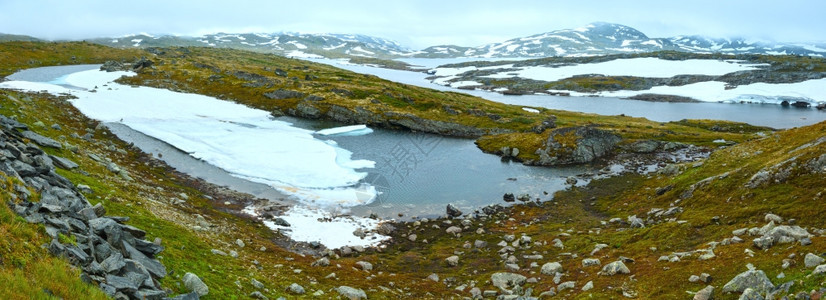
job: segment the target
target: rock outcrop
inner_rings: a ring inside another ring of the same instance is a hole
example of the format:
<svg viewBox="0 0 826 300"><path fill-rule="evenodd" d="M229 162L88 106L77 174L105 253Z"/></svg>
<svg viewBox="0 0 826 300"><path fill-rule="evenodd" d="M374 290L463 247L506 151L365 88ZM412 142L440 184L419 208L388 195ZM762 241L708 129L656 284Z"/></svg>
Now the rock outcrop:
<svg viewBox="0 0 826 300"><path fill-rule="evenodd" d="M109 296L118 299L159 299L168 296L157 281L167 275L166 268L155 258L164 248L145 239L146 231L124 224L129 218L105 216L105 209L99 204L92 206L69 180L55 172L57 166L64 168L77 165L59 157L49 155L26 139L46 147L61 148L59 143L28 130L26 126L12 119L0 116L0 173L27 186L16 183L9 204L14 211L30 223L43 224L46 232L53 240L46 246L53 255L64 257L82 270L82 279L97 285ZM39 201L32 201L29 188L40 194ZM68 242L60 237L74 236L74 242Z"/></svg>
<svg viewBox="0 0 826 300"><path fill-rule="evenodd" d="M578 127L570 127L557 129L551 132L549 138L543 143L543 147L535 151L540 158L537 164L542 165L563 165L588 163L610 154L615 147L621 140L620 136L609 131L598 129L593 126L582 126Z"/></svg>

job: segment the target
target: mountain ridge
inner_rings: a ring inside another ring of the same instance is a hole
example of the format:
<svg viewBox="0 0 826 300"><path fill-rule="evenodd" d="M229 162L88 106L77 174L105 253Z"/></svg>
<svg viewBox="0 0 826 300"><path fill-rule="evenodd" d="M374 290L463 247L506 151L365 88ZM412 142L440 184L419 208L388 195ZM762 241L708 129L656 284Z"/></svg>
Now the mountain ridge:
<svg viewBox="0 0 826 300"><path fill-rule="evenodd" d="M386 59L407 58L524 58L593 56L627 53L639 53L669 50L693 53L751 54L824 56L826 52L826 42L803 43L799 42L777 42L756 40L744 38L717 38L698 35L680 35L662 38L653 38L632 27L613 23L595 22L581 27L570 29L560 29L473 47L453 45L433 45L420 50L414 50L390 39L360 34L312 33L281 32L271 33L215 33L193 36L163 34L157 35L141 33L122 36L86 39L90 42L118 48L136 48L182 46L197 46L230 48L272 53L288 57L311 58L321 58L361 57ZM34 37L6 34L0 34L0 40L38 40Z"/></svg>

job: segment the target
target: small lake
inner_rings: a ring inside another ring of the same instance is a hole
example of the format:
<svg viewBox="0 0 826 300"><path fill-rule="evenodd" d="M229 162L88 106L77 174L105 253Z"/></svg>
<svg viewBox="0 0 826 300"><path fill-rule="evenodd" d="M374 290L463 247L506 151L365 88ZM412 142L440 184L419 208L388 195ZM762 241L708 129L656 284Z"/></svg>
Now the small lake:
<svg viewBox="0 0 826 300"><path fill-rule="evenodd" d="M709 119L741 122L780 129L810 125L826 120L826 111L781 106L773 104L740 104L707 102L697 103L673 103L642 101L609 97L573 97L542 95L507 96L498 93L479 90L462 90L435 84L426 79L429 75L420 72L402 71L345 63L340 60L320 59L310 59L309 61L317 62L364 74L370 74L392 81L444 91L458 92L480 97L489 100L509 104L608 115L623 115L641 117L660 122L678 121L684 119ZM401 61L430 68L444 64L471 61L467 59L402 59Z"/></svg>
<svg viewBox="0 0 826 300"><path fill-rule="evenodd" d="M371 133L360 135L314 135L315 139L321 140L351 152L352 160L367 160L375 162L375 167L355 170L367 174L359 183L373 186L378 193L375 200L369 204L347 208L355 215L364 216L374 213L385 218L398 218L399 213L407 217L440 215L444 214L446 203L452 203L466 211L493 203L502 203L503 193L529 194L535 199L549 200L553 192L565 188L565 178L591 170L587 167L554 168L528 167L518 163L501 160L498 156L483 153L475 145L473 140L444 137L430 134L374 129ZM284 199L283 195L265 184L250 181L234 176L230 172L212 165L158 139L138 131L120 122L105 122L112 132L125 141L133 143L144 151L164 160L171 166L183 172L215 184L222 185L263 198L272 199ZM86 65L30 69L10 76L11 80L42 82L65 85L63 79L69 74L98 68L98 65ZM314 131L343 125L338 123L283 117L272 120L291 123L294 127ZM268 158L258 157L253 159L261 160Z"/></svg>

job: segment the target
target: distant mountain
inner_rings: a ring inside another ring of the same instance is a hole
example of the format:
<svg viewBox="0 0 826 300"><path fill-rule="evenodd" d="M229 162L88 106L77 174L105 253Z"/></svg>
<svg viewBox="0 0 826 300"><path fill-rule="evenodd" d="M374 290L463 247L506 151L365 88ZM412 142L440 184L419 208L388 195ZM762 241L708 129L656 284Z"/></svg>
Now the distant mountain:
<svg viewBox="0 0 826 300"><path fill-rule="evenodd" d="M781 55L786 54L820 56L826 55L826 44L780 43L742 39L728 39L712 38L694 35L665 38L652 38L633 28L618 24L596 22L579 28L558 30L475 47L448 45L433 46L417 51L413 51L392 40L357 34L307 34L283 32L279 33L216 33L196 37L168 35L155 36L144 33L113 38L99 38L88 41L114 47L153 47L188 46L224 47L271 53L292 57L320 57L335 58L353 56L387 59L409 57L432 58L455 58L459 57L482 58L532 58L558 56L592 56L625 53L637 53L670 50L694 53L759 54ZM0 34L0 40L38 40L32 37Z"/></svg>
<svg viewBox="0 0 826 300"><path fill-rule="evenodd" d="M23 35L6 34L0 33L0 42L11 41L40 41L40 40L34 37Z"/></svg>
<svg viewBox="0 0 826 300"><path fill-rule="evenodd" d="M151 47L184 46L223 47L275 53L286 56L303 57L311 57L315 56L334 57L347 55L384 58L397 57L412 52L393 41L364 35L336 34L260 33L231 34L227 33L218 33L195 37L163 35L164 36L154 36L147 34L138 34L115 38L101 38L88 41L114 47Z"/></svg>
<svg viewBox="0 0 826 300"><path fill-rule="evenodd" d="M794 44L751 41L744 39L715 39L698 36L681 36L669 38L650 38L640 31L624 25L598 22L580 28L559 30L475 47L466 47L447 45L426 48L415 53L415 57L445 58L458 57L479 57L483 58L500 57L539 57L562 56L591 56L624 53L635 53L671 50L698 53L712 53L741 54L745 53L762 54L789 54L826 56L826 44Z"/></svg>

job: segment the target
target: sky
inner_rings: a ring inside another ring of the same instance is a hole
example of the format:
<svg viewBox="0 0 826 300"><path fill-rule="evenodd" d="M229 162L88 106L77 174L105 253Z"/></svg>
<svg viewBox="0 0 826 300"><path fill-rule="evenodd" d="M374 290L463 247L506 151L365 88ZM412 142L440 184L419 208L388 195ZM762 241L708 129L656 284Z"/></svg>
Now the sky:
<svg viewBox="0 0 826 300"><path fill-rule="evenodd" d="M712 37L735 37L784 42L826 42L826 19L821 15L826 9L826 0L751 0L677 1L663 0L625 1L605 0L554 1L422 0L347 1L343 0L258 1L246 0L221 1L205 0L145 0L138 2L91 0L56 1L34 0L0 0L0 33L22 34L50 40L122 36L135 33L194 35L219 32L237 33L256 32L346 33L371 35L394 40L411 49L421 49L429 46L446 44L476 46L555 30L580 27L593 22L609 22L630 26L652 37L668 37L680 35L702 35Z"/></svg>

